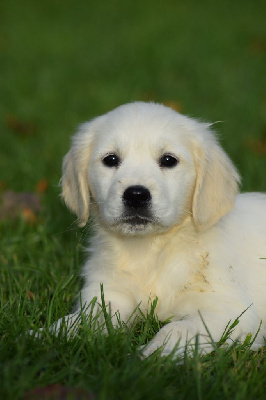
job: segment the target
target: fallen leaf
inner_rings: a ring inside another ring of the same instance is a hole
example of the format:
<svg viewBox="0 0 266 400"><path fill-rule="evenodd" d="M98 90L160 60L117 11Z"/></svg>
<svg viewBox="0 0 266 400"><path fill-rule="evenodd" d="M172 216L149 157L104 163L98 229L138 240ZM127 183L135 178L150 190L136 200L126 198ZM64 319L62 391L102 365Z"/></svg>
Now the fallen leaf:
<svg viewBox="0 0 266 400"><path fill-rule="evenodd" d="M0 192L1 192L7 188L7 183L4 181L0 181Z"/></svg>
<svg viewBox="0 0 266 400"><path fill-rule="evenodd" d="M22 121L17 117L13 115L8 115L6 119L6 123L7 127L13 131L16 135L23 137L30 136L36 133L36 127L34 124Z"/></svg>
<svg viewBox="0 0 266 400"><path fill-rule="evenodd" d="M92 392L88 392L83 389L77 388L71 388L63 385L57 384L53 384L43 387L38 387L33 389L29 391L23 396L23 400L96 400L95 396Z"/></svg>
<svg viewBox="0 0 266 400"><path fill-rule="evenodd" d="M31 300L35 300L34 299L35 296L33 292L29 291L27 293L27 298Z"/></svg>
<svg viewBox="0 0 266 400"><path fill-rule="evenodd" d="M266 155L266 126L263 131L263 134L261 138L253 139L248 139L246 143L246 146L253 150L255 152L259 154Z"/></svg>
<svg viewBox="0 0 266 400"><path fill-rule="evenodd" d="M173 101L166 101L162 103L167 106L180 113L183 111L183 106L181 102Z"/></svg>
<svg viewBox="0 0 266 400"><path fill-rule="evenodd" d="M142 100L147 102L151 101L155 101L154 100L156 97L154 93L150 92L146 92L142 94L141 97Z"/></svg>
<svg viewBox="0 0 266 400"><path fill-rule="evenodd" d="M256 37L252 39L250 45L251 51L254 53L262 53L266 52L266 38L260 37Z"/></svg>
<svg viewBox="0 0 266 400"><path fill-rule="evenodd" d="M36 214L29 208L23 208L21 214L23 218L28 224L33 225L37 223L38 222L38 218Z"/></svg>
<svg viewBox="0 0 266 400"><path fill-rule="evenodd" d="M40 196L38 193L24 192L20 192L18 193L10 190L3 193L0 197L1 202L0 209L0 221L9 219L11 220L22 216L28 223L32 224L37 222L37 216L41 210L41 205Z"/></svg>
<svg viewBox="0 0 266 400"><path fill-rule="evenodd" d="M37 182L36 189L36 191L41 194L47 192L49 185L49 181L45 178L42 179Z"/></svg>

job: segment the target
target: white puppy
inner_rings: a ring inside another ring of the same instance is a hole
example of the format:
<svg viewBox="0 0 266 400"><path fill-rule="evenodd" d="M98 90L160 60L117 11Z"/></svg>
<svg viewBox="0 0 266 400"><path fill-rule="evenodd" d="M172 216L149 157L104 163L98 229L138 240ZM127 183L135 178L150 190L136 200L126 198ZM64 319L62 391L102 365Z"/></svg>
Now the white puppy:
<svg viewBox="0 0 266 400"><path fill-rule="evenodd" d="M162 346L162 354L169 354L179 342L178 354L182 354L187 341L193 342L196 334L202 346L209 341L206 326L215 342L219 340L229 320L234 320L245 310L233 334L233 339L244 339L248 333L255 334L262 319L262 325L253 347L263 346L266 329L266 196L261 194L238 194L239 175L228 157L218 144L208 124L199 122L184 116L162 105L138 102L122 106L81 126L63 163L62 194L68 207L77 214L81 226L85 225L91 212L94 218L94 235L92 239L90 257L85 264L82 274L86 281L80 297L83 305L88 305L96 295L100 302L100 284L103 284L105 300L110 305L112 314L119 311L121 319L126 322L138 304L142 310L146 310L150 299L159 298L156 310L160 320L171 319L144 349L143 353L146 357ZM75 321L75 314L70 314L69 321ZM211 346L205 345L205 351L211 350ZM61 321L55 327L59 328Z"/></svg>

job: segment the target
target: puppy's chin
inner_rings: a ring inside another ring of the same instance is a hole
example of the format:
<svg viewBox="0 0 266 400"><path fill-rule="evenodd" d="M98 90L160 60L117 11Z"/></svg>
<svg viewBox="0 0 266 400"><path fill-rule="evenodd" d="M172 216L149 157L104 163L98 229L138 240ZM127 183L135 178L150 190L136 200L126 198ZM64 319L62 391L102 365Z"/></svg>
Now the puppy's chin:
<svg viewBox="0 0 266 400"><path fill-rule="evenodd" d="M146 235L154 232L154 228L153 227L146 224L132 224L126 223L128 224L122 224L118 226L116 226L115 230L121 234L127 236L131 236Z"/></svg>
<svg viewBox="0 0 266 400"><path fill-rule="evenodd" d="M162 232L167 229L161 225L157 221L150 218L146 218L135 216L133 217L129 217L118 219L112 223L108 225L109 230L120 234L126 236L134 236L147 235L155 233Z"/></svg>

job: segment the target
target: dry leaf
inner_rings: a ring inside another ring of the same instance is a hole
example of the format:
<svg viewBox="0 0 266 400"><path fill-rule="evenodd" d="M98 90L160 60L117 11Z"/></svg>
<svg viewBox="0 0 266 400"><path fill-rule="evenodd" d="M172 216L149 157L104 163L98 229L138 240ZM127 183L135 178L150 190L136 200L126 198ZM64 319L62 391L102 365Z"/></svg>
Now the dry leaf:
<svg viewBox="0 0 266 400"><path fill-rule="evenodd" d="M23 396L23 400L96 400L95 394L91 393L79 388L72 388L68 387L58 384L53 384L45 387L38 387L33 389L28 392Z"/></svg>
<svg viewBox="0 0 266 400"><path fill-rule="evenodd" d="M254 53L262 53L266 52L266 38L260 37L256 37L254 38L253 38L250 44L251 51Z"/></svg>
<svg viewBox="0 0 266 400"><path fill-rule="evenodd" d="M142 94L141 97L142 100L147 102L151 101L155 101L154 99L156 98L155 94L151 92L146 92Z"/></svg>
<svg viewBox="0 0 266 400"><path fill-rule="evenodd" d="M166 101L162 103L167 106L180 113L182 113L183 109L183 106L181 102L173 101Z"/></svg>
<svg viewBox="0 0 266 400"><path fill-rule="evenodd" d="M255 152L259 154L266 155L266 128L265 126L263 133L262 138L253 139L249 139L246 143L246 146L253 150Z"/></svg>
<svg viewBox="0 0 266 400"><path fill-rule="evenodd" d="M42 179L37 182L36 189L36 191L41 194L47 192L49 185L49 181L45 178Z"/></svg>
<svg viewBox="0 0 266 400"><path fill-rule="evenodd" d="M33 292L29 291L27 293L27 298L31 300L35 300L34 299L35 296Z"/></svg>
<svg viewBox="0 0 266 400"><path fill-rule="evenodd" d="M29 208L23 208L21 214L23 218L25 221L26 222L31 225L35 225L38 221L38 218L35 212L34 212Z"/></svg>
<svg viewBox="0 0 266 400"><path fill-rule="evenodd" d="M36 133L36 126L33 124L26 122L22 121L17 117L13 115L9 115L6 119L6 123L7 127L11 129L16 135L23 137L30 136Z"/></svg>
<svg viewBox="0 0 266 400"><path fill-rule="evenodd" d="M0 192L4 191L7 187L7 183L4 181L0 181Z"/></svg>
<svg viewBox="0 0 266 400"><path fill-rule="evenodd" d="M27 192L22 192L18 193L13 191L6 191L0 197L1 201L0 206L0 221L5 220L11 219L11 220L21 216L30 224L37 222L37 216L41 210L41 203L39 194L35 193Z"/></svg>

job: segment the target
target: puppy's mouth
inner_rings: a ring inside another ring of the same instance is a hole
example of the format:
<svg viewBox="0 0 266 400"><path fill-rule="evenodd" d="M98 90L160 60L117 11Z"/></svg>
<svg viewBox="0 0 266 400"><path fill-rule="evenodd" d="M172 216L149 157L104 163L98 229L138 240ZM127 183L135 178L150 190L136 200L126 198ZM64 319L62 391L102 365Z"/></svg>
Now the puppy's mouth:
<svg viewBox="0 0 266 400"><path fill-rule="evenodd" d="M142 235L154 232L154 230L158 230L162 226L159 220L153 215L147 212L145 214L142 210L142 213L132 213L126 212L116 219L112 225L112 229L120 231L123 235Z"/></svg>
<svg viewBox="0 0 266 400"><path fill-rule="evenodd" d="M131 225L131 226L146 225L155 221L150 217L140 215L136 214L137 215L124 216L121 218L121 222L124 223Z"/></svg>

